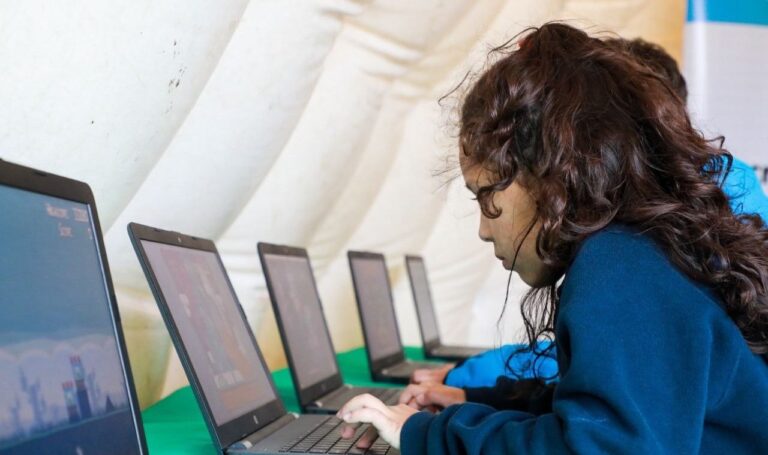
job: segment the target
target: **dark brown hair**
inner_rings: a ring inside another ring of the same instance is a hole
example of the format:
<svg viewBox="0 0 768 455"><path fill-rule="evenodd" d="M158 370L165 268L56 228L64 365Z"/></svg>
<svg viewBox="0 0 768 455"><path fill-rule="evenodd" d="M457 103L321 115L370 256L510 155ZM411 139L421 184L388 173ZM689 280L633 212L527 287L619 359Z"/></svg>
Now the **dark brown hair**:
<svg viewBox="0 0 768 455"><path fill-rule="evenodd" d="M675 265L693 280L713 288L754 353L768 354L768 233L759 215L734 215L720 184L730 170L731 156L722 146L723 139L708 140L692 127L683 100L665 76L613 44L604 42L564 23L551 23L525 31L517 39L491 51L498 58L470 87L460 106L459 145L464 166L480 166L491 175L491 183L478 189L478 199L483 215L493 218L501 213L491 197L517 180L530 192L537 204L535 220L542 227L536 239L537 254L552 268L566 270L582 240L611 223L623 223L651 236ZM521 309L530 345L553 334L557 299L554 284L532 290L523 298Z"/></svg>
<svg viewBox="0 0 768 455"><path fill-rule="evenodd" d="M660 75L670 86L673 91L685 102L688 96L687 84L683 76L675 59L660 46L657 44L649 42L640 38L629 40L618 38L611 38L603 41L610 46L613 46L619 50L628 54L641 64Z"/></svg>

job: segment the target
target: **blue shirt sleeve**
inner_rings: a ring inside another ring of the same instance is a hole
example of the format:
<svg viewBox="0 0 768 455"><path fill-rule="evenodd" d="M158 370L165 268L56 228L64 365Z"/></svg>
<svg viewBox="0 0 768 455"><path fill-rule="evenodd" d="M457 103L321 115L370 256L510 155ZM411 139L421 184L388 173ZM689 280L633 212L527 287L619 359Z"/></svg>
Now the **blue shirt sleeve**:
<svg viewBox="0 0 768 455"><path fill-rule="evenodd" d="M537 356L530 352L520 352L515 354L507 369L506 362L510 355L523 346L519 344L509 344L490 350L467 359L456 367L450 370L444 381L446 385L462 388L469 387L491 387L496 384L498 377L505 376L517 379L550 378L555 379L557 375L557 366L554 346L548 355ZM550 346L550 341L540 343L539 348L543 350Z"/></svg>
<svg viewBox="0 0 768 455"><path fill-rule="evenodd" d="M758 214L763 220L764 224L768 224L768 199L762 189L761 185L753 168L746 163L734 157L733 161L731 171L726 177L722 185L724 191L730 199L730 205L735 214Z"/></svg>

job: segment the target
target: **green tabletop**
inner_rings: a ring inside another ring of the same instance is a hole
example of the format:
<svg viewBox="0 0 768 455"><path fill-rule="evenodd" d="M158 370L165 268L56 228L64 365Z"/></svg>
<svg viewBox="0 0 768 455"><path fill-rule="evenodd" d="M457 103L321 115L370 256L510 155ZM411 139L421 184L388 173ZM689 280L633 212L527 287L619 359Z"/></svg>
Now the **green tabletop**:
<svg viewBox="0 0 768 455"><path fill-rule="evenodd" d="M212 454L216 452L204 422L198 405L190 387L184 387L145 410L142 414L144 427L150 454ZM385 386L389 384L376 383L371 380L367 358L363 347L337 355L339 364L345 383L360 386ZM294 412L300 412L290 373L287 368L273 372L273 377L279 394L288 410ZM415 360L424 360L422 348L405 347L406 357Z"/></svg>

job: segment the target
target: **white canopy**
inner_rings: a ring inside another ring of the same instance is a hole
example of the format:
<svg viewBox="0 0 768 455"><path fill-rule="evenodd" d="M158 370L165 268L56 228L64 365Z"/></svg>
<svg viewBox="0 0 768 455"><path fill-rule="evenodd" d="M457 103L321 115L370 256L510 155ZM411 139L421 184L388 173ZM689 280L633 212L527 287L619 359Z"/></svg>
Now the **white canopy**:
<svg viewBox="0 0 768 455"><path fill-rule="evenodd" d="M285 365L256 252L257 240L304 246L309 249L336 349L345 350L363 344L345 254L351 248L385 252L388 260L404 343L414 345L420 340L403 261L404 253L423 254L428 266L443 337L450 342L489 345L518 336L517 301L525 287L514 279L507 325L497 333L496 322L504 296L507 275L477 236L478 210L461 183L434 173L445 168L445 158L456 153L449 114L436 104L469 70L482 68L488 49L529 26L556 19L571 20L595 32L609 30L627 37L641 36L661 44L679 57L685 5L682 0L216 0L73 0L66 2L0 0L0 154L1 158L90 182L96 196L140 399L145 407L186 382L127 237L125 224L134 221L216 240L241 301L271 367Z"/></svg>

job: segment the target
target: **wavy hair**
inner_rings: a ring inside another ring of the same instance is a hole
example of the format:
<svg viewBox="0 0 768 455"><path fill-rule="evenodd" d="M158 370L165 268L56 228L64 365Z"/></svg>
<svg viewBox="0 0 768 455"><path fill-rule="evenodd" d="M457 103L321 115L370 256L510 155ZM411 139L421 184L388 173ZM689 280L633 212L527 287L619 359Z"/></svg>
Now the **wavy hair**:
<svg viewBox="0 0 768 455"><path fill-rule="evenodd" d="M720 185L730 170L732 157L723 147L723 138L707 139L692 126L682 98L667 79L623 50L564 23L550 23L529 30L490 52L499 58L471 84L459 107L459 142L461 158L465 166L480 166L492 177L489 184L478 189L478 200L483 214L491 219L501 215L491 196L517 181L529 191L536 203L535 221L541 228L535 240L537 253L547 265L563 272L570 265L579 246L587 237L614 222L623 223L651 236L677 267L691 279L712 288L754 353L768 354L768 231L759 215L734 214ZM532 289L521 301L521 311L530 348L535 350L539 339L553 337L557 306L556 283Z"/></svg>

